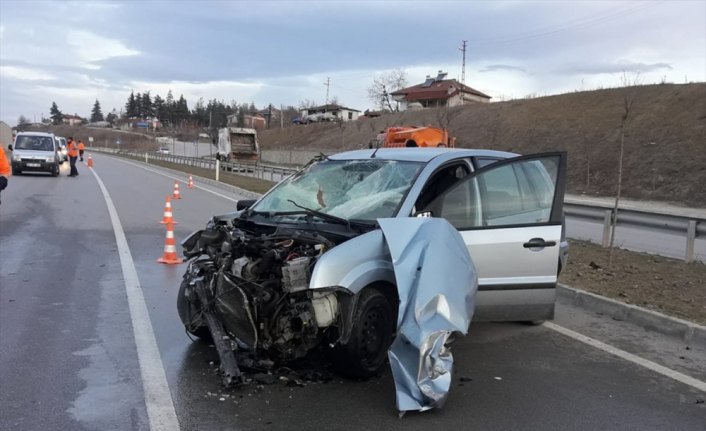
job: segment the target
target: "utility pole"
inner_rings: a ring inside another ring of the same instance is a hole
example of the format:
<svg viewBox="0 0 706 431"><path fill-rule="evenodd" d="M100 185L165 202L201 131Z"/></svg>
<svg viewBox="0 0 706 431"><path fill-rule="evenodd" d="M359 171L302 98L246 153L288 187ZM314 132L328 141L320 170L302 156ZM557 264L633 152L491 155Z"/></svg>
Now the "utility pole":
<svg viewBox="0 0 706 431"><path fill-rule="evenodd" d="M326 100L325 105L327 105L328 104L329 94L330 81L330 77L327 77L327 79L325 83L324 84L326 87L327 88L326 93Z"/></svg>
<svg viewBox="0 0 706 431"><path fill-rule="evenodd" d="M466 54L467 40L462 40L462 46L458 49L463 52L462 56L463 60L462 61L462 67L461 82L464 86L465 84L465 64ZM461 94L461 103L463 106L464 102L463 92Z"/></svg>
<svg viewBox="0 0 706 431"><path fill-rule="evenodd" d="M461 50L463 54L462 66L461 83L465 85L465 64L466 54L467 40L463 40L461 48L459 48L460 52Z"/></svg>

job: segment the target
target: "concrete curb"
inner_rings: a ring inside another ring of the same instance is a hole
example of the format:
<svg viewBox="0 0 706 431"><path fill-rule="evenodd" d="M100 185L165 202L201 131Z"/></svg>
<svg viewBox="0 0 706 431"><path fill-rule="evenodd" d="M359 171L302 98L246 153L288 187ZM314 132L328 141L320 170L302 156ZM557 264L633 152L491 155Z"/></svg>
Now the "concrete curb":
<svg viewBox="0 0 706 431"><path fill-rule="evenodd" d="M706 345L706 327L689 321L669 316L650 310L577 289L558 283L557 288L557 299L565 301L575 306L606 315L617 320L625 321L655 332L681 339L688 343Z"/></svg>

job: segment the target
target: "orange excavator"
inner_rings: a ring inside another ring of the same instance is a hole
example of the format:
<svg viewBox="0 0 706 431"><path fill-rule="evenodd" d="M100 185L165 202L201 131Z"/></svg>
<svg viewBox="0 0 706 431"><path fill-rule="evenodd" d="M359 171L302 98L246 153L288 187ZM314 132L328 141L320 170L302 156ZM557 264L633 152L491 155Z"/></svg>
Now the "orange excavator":
<svg viewBox="0 0 706 431"><path fill-rule="evenodd" d="M386 129L379 134L369 144L369 148L390 147L455 147L455 137L449 137L448 130L427 126L394 126Z"/></svg>

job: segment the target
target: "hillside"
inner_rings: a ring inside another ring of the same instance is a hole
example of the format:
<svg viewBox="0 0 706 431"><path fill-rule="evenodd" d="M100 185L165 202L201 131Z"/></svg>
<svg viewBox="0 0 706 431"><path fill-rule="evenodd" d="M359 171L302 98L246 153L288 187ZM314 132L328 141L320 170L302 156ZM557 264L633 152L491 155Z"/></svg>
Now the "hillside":
<svg viewBox="0 0 706 431"><path fill-rule="evenodd" d="M623 196L639 199L658 200L706 208L706 83L693 84L666 84L570 93L561 95L486 104L473 104L444 110L430 109L392 114L374 119L365 119L343 124L314 124L263 131L259 136L263 150L294 149L330 152L367 147L368 142L384 127L405 124L447 126L457 138L457 147L496 149L524 153L558 150L567 151L569 156L568 192L613 197L616 189L620 127L625 95L634 100L626 125Z"/></svg>

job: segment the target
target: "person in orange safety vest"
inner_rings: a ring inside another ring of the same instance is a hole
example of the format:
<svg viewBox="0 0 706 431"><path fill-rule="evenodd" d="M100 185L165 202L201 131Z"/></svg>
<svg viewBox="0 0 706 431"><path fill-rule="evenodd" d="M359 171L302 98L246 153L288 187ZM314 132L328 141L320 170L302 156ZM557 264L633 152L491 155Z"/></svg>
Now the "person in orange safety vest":
<svg viewBox="0 0 706 431"><path fill-rule="evenodd" d="M79 153L80 161L84 162L83 153L84 155L85 146L83 142L79 138L78 145L78 149Z"/></svg>
<svg viewBox="0 0 706 431"><path fill-rule="evenodd" d="M11 174L11 169L3 147L0 142L0 191L4 190L7 186L8 182L7 176L8 178Z"/></svg>
<svg viewBox="0 0 706 431"><path fill-rule="evenodd" d="M71 170L70 171L69 177L74 177L79 175L76 168L76 164L79 154L78 145L74 142L72 137L67 137L67 152L69 157L70 165Z"/></svg>

